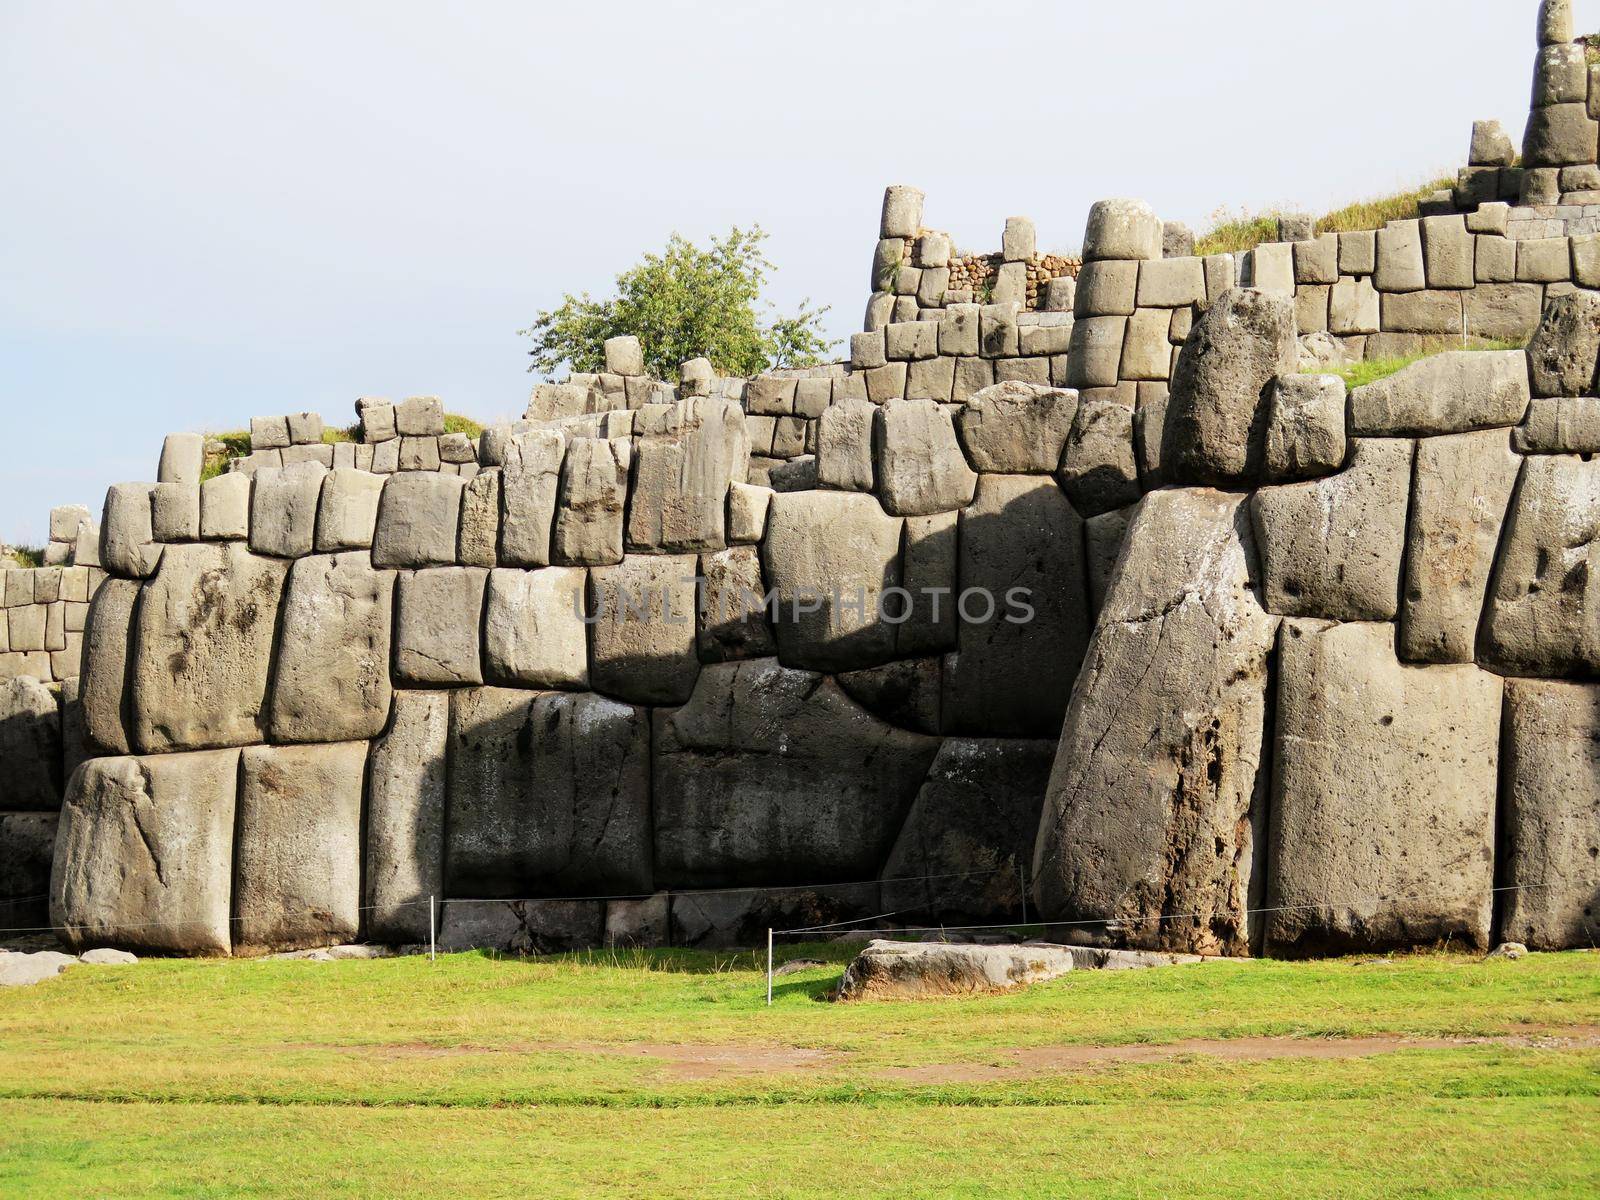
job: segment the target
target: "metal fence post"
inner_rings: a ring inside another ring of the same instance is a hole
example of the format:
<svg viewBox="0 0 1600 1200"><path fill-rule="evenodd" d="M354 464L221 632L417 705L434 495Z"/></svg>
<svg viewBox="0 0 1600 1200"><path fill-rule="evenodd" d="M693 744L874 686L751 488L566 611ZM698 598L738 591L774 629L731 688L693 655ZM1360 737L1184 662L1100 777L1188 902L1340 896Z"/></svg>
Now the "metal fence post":
<svg viewBox="0 0 1600 1200"><path fill-rule="evenodd" d="M773 1002L773 930L769 927L767 937L767 1006L771 1006Z"/></svg>
<svg viewBox="0 0 1600 1200"><path fill-rule="evenodd" d="M436 937L435 896L430 893L429 904L429 943L430 949L429 953L430 963L436 961Z"/></svg>

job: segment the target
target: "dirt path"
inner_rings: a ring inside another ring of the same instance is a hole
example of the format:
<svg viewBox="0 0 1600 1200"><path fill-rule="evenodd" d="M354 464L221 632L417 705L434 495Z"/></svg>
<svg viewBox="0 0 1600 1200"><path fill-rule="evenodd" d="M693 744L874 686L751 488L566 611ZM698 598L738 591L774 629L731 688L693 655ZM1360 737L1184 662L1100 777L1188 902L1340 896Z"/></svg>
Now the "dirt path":
<svg viewBox="0 0 1600 1200"><path fill-rule="evenodd" d="M1484 1046L1547 1049L1600 1048L1600 1026L1578 1026L1512 1035L1472 1038L1381 1036L1352 1038L1248 1037L1232 1039L1192 1039L1166 1044L1001 1048L993 1052L998 1061L987 1063L945 1063L875 1070L874 1075L881 1080L923 1084L974 1083L1016 1080L1116 1066L1164 1062L1191 1055L1227 1061L1267 1061L1281 1059L1343 1060L1413 1050ZM625 1043L524 1043L443 1046L416 1042L353 1046L304 1046L384 1059L445 1058L486 1055L591 1054L647 1059L661 1064L674 1081L705 1081L752 1075L814 1074L848 1064L850 1057L845 1051L745 1044Z"/></svg>

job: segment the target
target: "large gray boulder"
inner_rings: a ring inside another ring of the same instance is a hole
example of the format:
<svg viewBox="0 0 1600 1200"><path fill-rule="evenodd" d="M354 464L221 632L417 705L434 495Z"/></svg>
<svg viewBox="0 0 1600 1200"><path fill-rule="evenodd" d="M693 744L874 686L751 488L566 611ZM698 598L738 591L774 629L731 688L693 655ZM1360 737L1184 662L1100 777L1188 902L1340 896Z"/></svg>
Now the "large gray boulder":
<svg viewBox="0 0 1600 1200"><path fill-rule="evenodd" d="M483 647L486 679L497 684L541 688L587 688L589 683L587 632L585 624L587 573L581 568L552 567L535 570L500 568L489 573Z"/></svg>
<svg viewBox="0 0 1600 1200"><path fill-rule="evenodd" d="M1297 326L1293 303L1285 297L1254 289L1232 289L1219 296L1195 323L1174 367L1162 451L1163 470L1169 482L1226 485L1251 483L1260 476L1268 411L1267 390L1275 377L1296 373L1298 359Z"/></svg>
<svg viewBox="0 0 1600 1200"><path fill-rule="evenodd" d="M699 600L697 647L701 662L713 662L772 657L778 650L764 601L767 594L757 547L745 545L700 556L700 574L703 580Z"/></svg>
<svg viewBox="0 0 1600 1200"><path fill-rule="evenodd" d="M747 480L751 442L744 415L738 404L718 397L694 397L675 407L679 425L667 433L639 438L626 531L626 545L629 552L672 553L718 550L726 544L726 499L730 484Z"/></svg>
<svg viewBox="0 0 1600 1200"><path fill-rule="evenodd" d="M327 553L349 550L370 549L373 545L381 499L385 489L385 477L351 468L337 468L328 474L322 485L316 529L315 546L318 552Z"/></svg>
<svg viewBox="0 0 1600 1200"><path fill-rule="evenodd" d="M294 558L312 553L322 486L328 471L319 463L304 462L280 468L266 468L256 473L252 495L249 546L257 554L282 558Z"/></svg>
<svg viewBox="0 0 1600 1200"><path fill-rule="evenodd" d="M1340 376L1303 374L1276 378L1271 385L1265 447L1265 480L1273 482L1291 482L1330 474L1342 468L1346 455L1346 388Z"/></svg>
<svg viewBox="0 0 1600 1200"><path fill-rule="evenodd" d="M751 948L764 946L768 929L791 929L861 920L882 911L875 884L841 884L767 890L753 889L672 894L668 945L707 949Z"/></svg>
<svg viewBox="0 0 1600 1200"><path fill-rule="evenodd" d="M1031 860L1056 745L1053 741L949 738L942 743L883 868L882 910L956 924L1014 919L1021 913L1024 883Z"/></svg>
<svg viewBox="0 0 1600 1200"><path fill-rule="evenodd" d="M425 686L481 685L484 677L481 650L481 625L486 585L490 572L481 568L458 567L403 572L399 575L393 638L395 648L394 675L397 682Z"/></svg>
<svg viewBox="0 0 1600 1200"><path fill-rule="evenodd" d="M645 711L589 694L541 693L484 687L454 692L451 708L446 887L454 895L480 898L651 892L649 717Z"/></svg>
<svg viewBox="0 0 1600 1200"><path fill-rule="evenodd" d="M870 492L874 490L874 469L872 431L877 407L864 400L845 400L826 409L818 420L816 462L818 487L832 490Z"/></svg>
<svg viewBox="0 0 1600 1200"><path fill-rule="evenodd" d="M242 755L235 841L233 918L235 953L252 954L340 944L354 940L360 925L362 800L367 754L366 742L347 742L330 745L245 748Z"/></svg>
<svg viewBox="0 0 1600 1200"><path fill-rule="evenodd" d="M699 671L696 649L698 559L692 555L631 555L616 565L590 568L588 601L590 680L594 690L634 704L680 704L689 698Z"/></svg>
<svg viewBox="0 0 1600 1200"><path fill-rule="evenodd" d="M925 999L943 996L970 996L1004 992L1055 979L1074 969L1074 953L1066 947L1009 945L1001 946L931 943L907 943L881 940L870 942L846 970L836 996L840 1001Z"/></svg>
<svg viewBox="0 0 1600 1200"><path fill-rule="evenodd" d="M1455 351L1429 356L1386 378L1353 390L1350 395L1350 429L1354 436L1435 435L1517 425L1524 418L1529 402L1528 356L1521 350L1503 351Z"/></svg>
<svg viewBox="0 0 1600 1200"><path fill-rule="evenodd" d="M1394 654L1394 629L1387 624L1286 623L1279 654L1266 949L1274 955L1297 956L1346 953L1456 941L1487 950L1492 912L1496 799L1502 687L1498 678L1469 665L1417 667L1402 665Z"/></svg>
<svg viewBox="0 0 1600 1200"><path fill-rule="evenodd" d="M372 546L372 564L384 568L439 567L456 563L464 482L459 476L420 471L408 471L389 476L383 489L377 515L376 533Z"/></svg>
<svg viewBox="0 0 1600 1200"><path fill-rule="evenodd" d="M1600 453L1600 396L1536 397L1531 401L1524 424L1513 431L1513 446L1522 453L1565 453L1588 454Z"/></svg>
<svg viewBox="0 0 1600 1200"><path fill-rule="evenodd" d="M969 399L957 416L959 433L971 464L980 472L1010 474L1050 474L1059 467L1078 407L1077 392L1018 382L1005 382L983 389Z"/></svg>
<svg viewBox="0 0 1600 1200"><path fill-rule="evenodd" d="M926 515L962 508L972 501L978 477L967 463L956 434L949 406L933 400L891 399L879 408L874 421L873 440L877 484L885 511L898 516Z"/></svg>
<svg viewBox="0 0 1600 1200"><path fill-rule="evenodd" d="M108 578L97 589L86 618L84 664L79 697L90 749L105 754L130 754L128 665L133 644L135 611L141 590L138 581Z"/></svg>
<svg viewBox="0 0 1600 1200"><path fill-rule="evenodd" d="M1502 875L1503 895L1497 941L1518 941L1537 951L1593 948L1600 940L1600 877L1595 866L1600 857L1600 792L1594 783L1600 776L1600 687L1570 683L1513 679L1506 682Z"/></svg>
<svg viewBox="0 0 1600 1200"><path fill-rule="evenodd" d="M1391 620L1397 615L1414 442L1404 439L1353 439L1350 464L1342 473L1310 482L1260 488L1254 495L1252 511L1267 608L1276 614L1347 620Z"/></svg>
<svg viewBox="0 0 1600 1200"><path fill-rule="evenodd" d="M887 515L870 494L814 491L773 495L761 557L765 580L779 595L774 621L780 659L787 665L822 671L850 670L879 664L895 657L895 626L881 619L879 603L885 590L900 586L900 551L903 520Z"/></svg>
<svg viewBox="0 0 1600 1200"><path fill-rule="evenodd" d="M550 541L559 487L560 470L565 452L565 440L560 432L550 429L531 429L513 435L504 448L501 478L501 497L500 562L508 566L537 567L550 565Z"/></svg>
<svg viewBox="0 0 1600 1200"><path fill-rule="evenodd" d="M113 575L132 578L146 578L155 573L163 549L154 541L152 499L153 485L145 483L122 483L111 486L107 491L100 530L99 558L105 570Z"/></svg>
<svg viewBox="0 0 1600 1200"><path fill-rule="evenodd" d="M30 675L0 681L0 764L0 810L52 811L61 807L63 738L61 703L58 692Z"/></svg>
<svg viewBox="0 0 1600 1200"><path fill-rule="evenodd" d="M251 554L241 542L167 546L158 575L145 585L136 610L134 649L129 671L131 682L131 741L135 749L147 754L252 744L265 740L267 695L279 606L290 562Z"/></svg>
<svg viewBox="0 0 1600 1200"><path fill-rule="evenodd" d="M624 522L631 457L630 439L574 438L568 446L561 470L551 549L552 562L563 565L600 565L621 562L624 552Z"/></svg>
<svg viewBox="0 0 1600 1200"><path fill-rule="evenodd" d="M543 955L598 948L603 943L605 903L595 901L538 900L479 903L462 900L447 904L441 909L438 948L450 952L480 949L521 956Z"/></svg>
<svg viewBox="0 0 1600 1200"><path fill-rule="evenodd" d="M1544 677L1592 674L1600 669L1600 631L1591 597L1596 584L1595 543L1600 537L1600 462L1566 455L1525 458L1499 553L1483 618L1481 660L1508 674Z"/></svg>
<svg viewBox="0 0 1600 1200"><path fill-rule="evenodd" d="M373 569L367 552L351 551L297 559L290 572L283 605L283 629L271 694L271 728L274 741L294 743L366 740L381 734L388 720L392 693L389 670L395 573Z"/></svg>
<svg viewBox="0 0 1600 1200"><path fill-rule="evenodd" d="M424 942L429 932L429 899L444 896L444 835L446 811L446 766L451 692L403 691L396 693L391 727L370 747L366 825L365 899L368 934L373 941L403 944Z"/></svg>
<svg viewBox="0 0 1600 1200"><path fill-rule="evenodd" d="M1546 303L1540 324L1527 345L1526 357L1533 395L1540 397L1574 397L1594 394L1597 368L1600 363L1600 293L1580 290L1550 298Z"/></svg>
<svg viewBox="0 0 1600 1200"><path fill-rule="evenodd" d="M1409 661L1465 663L1474 662L1478 627L1506 512L1522 461L1512 450L1505 431L1489 430L1420 440L1414 465L1411 508L1405 555L1405 580L1399 632L1400 657Z"/></svg>
<svg viewBox="0 0 1600 1200"><path fill-rule="evenodd" d="M93 759L74 772L63 806L51 882L50 919L59 936L74 951L106 946L179 954L228 955L231 951L230 918L235 806L239 750Z"/></svg>
<svg viewBox="0 0 1600 1200"><path fill-rule="evenodd" d="M832 680L759 660L706 666L688 705L654 713L656 876L661 887L682 888L863 880L876 876L938 748L939 740L890 727L854 703Z"/></svg>
<svg viewBox="0 0 1600 1200"><path fill-rule="evenodd" d="M945 599L958 605L958 652L946 659L944 717L947 732L975 736L1057 737L1090 630L1085 577L1083 522L1050 477L983 475L975 502L960 515L958 595Z"/></svg>
<svg viewBox="0 0 1600 1200"><path fill-rule="evenodd" d="M1095 516L1136 502L1141 494L1134 444L1134 408L1113 400L1085 398L1078 405L1061 464L1060 481L1075 510L1085 516Z"/></svg>
<svg viewBox="0 0 1600 1200"><path fill-rule="evenodd" d="M1073 941L1208 953L1246 953L1254 935L1248 915L1266 814L1265 736L1270 657L1277 621L1263 607L1252 585L1258 571L1244 497L1206 490L1170 489L1149 494L1136 511L1062 731L1038 835L1035 896L1047 920L1105 922L1077 927Z"/></svg>

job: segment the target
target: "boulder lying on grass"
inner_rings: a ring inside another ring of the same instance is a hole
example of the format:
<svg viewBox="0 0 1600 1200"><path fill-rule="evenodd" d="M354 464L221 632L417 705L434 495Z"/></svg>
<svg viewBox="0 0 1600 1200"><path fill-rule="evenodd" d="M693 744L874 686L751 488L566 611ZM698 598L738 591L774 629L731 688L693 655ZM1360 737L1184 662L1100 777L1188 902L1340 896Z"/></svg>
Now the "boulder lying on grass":
<svg viewBox="0 0 1600 1200"><path fill-rule="evenodd" d="M952 995L970 995L1003 992L1060 977L1074 968L1073 951L1064 947L1006 945L996 946L932 943L904 943L880 940L869 943L846 970L836 997L843 1001L867 999L915 999Z"/></svg>

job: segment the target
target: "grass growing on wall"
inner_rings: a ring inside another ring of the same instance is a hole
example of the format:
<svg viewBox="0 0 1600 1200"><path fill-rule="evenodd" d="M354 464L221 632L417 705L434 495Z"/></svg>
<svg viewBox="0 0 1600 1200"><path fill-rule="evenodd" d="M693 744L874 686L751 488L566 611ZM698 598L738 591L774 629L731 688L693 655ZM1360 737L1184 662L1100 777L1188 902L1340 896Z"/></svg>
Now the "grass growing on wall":
<svg viewBox="0 0 1600 1200"><path fill-rule="evenodd" d="M249 430L206 434L207 452L204 459L201 478L203 482L225 473L232 458L248 455L251 451ZM214 448L217 443L223 448L219 451Z"/></svg>
<svg viewBox="0 0 1600 1200"><path fill-rule="evenodd" d="M1302 373L1335 375L1341 378L1350 390L1384 379L1422 360L1450 351L1504 351L1524 348L1525 342L1484 339L1463 342L1453 339L1432 345L1414 354L1370 359L1340 367L1307 367Z"/></svg>
<svg viewBox="0 0 1600 1200"><path fill-rule="evenodd" d="M26 568L36 568L44 566L44 552L43 548L27 546L10 547L10 563L0 557L0 567L14 565Z"/></svg>
<svg viewBox="0 0 1600 1200"><path fill-rule="evenodd" d="M1362 231L1380 229L1390 221L1413 219L1419 216L1421 203L1437 191L1455 186L1452 178L1439 178L1415 188L1390 195L1359 201L1322 215L1316 222L1317 233ZM1196 254L1203 255L1245 251L1277 238L1279 209L1260 214L1219 212L1212 228L1197 241Z"/></svg>
<svg viewBox="0 0 1600 1200"><path fill-rule="evenodd" d="M459 414L446 414L444 421L446 433L462 433L474 440L480 437L484 430L484 426L472 418Z"/></svg>

